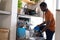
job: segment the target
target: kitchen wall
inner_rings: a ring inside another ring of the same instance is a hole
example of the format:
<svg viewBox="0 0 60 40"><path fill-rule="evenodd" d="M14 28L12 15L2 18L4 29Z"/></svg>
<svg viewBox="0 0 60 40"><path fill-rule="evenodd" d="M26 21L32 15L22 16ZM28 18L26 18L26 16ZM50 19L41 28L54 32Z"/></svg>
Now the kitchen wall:
<svg viewBox="0 0 60 40"><path fill-rule="evenodd" d="M60 9L60 0L56 0L56 9Z"/></svg>
<svg viewBox="0 0 60 40"><path fill-rule="evenodd" d="M45 1L47 4L48 9L51 11L54 16L54 17L56 21L56 0L45 0Z"/></svg>
<svg viewBox="0 0 60 40"><path fill-rule="evenodd" d="M10 33L10 40L16 40L16 30L17 18L17 10L18 0L11 0L12 2L11 13L11 22Z"/></svg>
<svg viewBox="0 0 60 40"><path fill-rule="evenodd" d="M60 10L58 11L56 11L56 33L55 40L60 40L60 30L59 32L60 28Z"/></svg>

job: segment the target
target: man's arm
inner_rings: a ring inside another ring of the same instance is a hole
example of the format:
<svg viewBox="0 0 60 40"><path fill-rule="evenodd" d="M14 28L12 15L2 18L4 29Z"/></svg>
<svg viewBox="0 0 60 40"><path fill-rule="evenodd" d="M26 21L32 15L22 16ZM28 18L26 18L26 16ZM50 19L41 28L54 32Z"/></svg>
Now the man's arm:
<svg viewBox="0 0 60 40"><path fill-rule="evenodd" d="M52 20L53 15L50 13L47 19L46 21L45 19L46 26L47 27L43 28L42 32L46 30L50 25Z"/></svg>
<svg viewBox="0 0 60 40"><path fill-rule="evenodd" d="M46 21L48 22L44 22L46 23L46 28L45 26L42 30L42 32L46 30L47 30L48 26L49 28L50 22L51 21Z"/></svg>
<svg viewBox="0 0 60 40"><path fill-rule="evenodd" d="M44 22L39 25L47 24L46 23L46 21L44 21Z"/></svg>

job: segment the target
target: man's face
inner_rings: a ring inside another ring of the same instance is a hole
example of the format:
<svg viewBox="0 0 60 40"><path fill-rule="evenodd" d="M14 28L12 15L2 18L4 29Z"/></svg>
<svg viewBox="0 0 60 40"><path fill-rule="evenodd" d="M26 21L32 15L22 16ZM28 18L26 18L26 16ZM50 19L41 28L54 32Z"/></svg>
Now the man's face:
<svg viewBox="0 0 60 40"><path fill-rule="evenodd" d="M41 10L44 11L46 10L46 7L44 7L40 6Z"/></svg>

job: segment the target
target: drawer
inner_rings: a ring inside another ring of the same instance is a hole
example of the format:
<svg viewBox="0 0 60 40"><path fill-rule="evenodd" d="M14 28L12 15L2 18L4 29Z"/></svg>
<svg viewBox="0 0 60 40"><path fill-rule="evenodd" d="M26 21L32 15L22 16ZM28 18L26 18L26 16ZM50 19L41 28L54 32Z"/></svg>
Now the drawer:
<svg viewBox="0 0 60 40"><path fill-rule="evenodd" d="M9 36L9 30L7 29L0 29L0 40L8 40Z"/></svg>

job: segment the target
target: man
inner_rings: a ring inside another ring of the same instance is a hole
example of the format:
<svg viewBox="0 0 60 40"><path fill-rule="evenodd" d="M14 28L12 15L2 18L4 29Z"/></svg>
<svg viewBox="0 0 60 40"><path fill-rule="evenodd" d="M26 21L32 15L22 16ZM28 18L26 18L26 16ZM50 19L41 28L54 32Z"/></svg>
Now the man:
<svg viewBox="0 0 60 40"><path fill-rule="evenodd" d="M52 13L48 10L47 5L45 2L42 2L40 5L40 7L43 12L45 20L42 24L45 24L46 22L46 27L45 27L41 30L43 31L41 32L46 31L46 33L47 39L45 40L52 40L53 35L55 31L55 21Z"/></svg>

